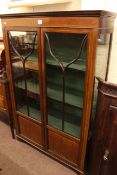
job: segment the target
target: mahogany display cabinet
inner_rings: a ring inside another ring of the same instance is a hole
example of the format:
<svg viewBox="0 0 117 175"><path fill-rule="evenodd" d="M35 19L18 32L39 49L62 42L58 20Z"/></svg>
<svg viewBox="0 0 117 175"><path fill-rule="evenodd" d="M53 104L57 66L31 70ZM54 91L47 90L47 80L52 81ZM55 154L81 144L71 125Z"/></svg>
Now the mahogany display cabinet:
<svg viewBox="0 0 117 175"><path fill-rule="evenodd" d="M95 95L93 95L96 90L95 75L101 72L104 79L107 75L106 70L109 60L110 51L115 14L104 11L74 11L70 12L60 12L12 14L1 15L2 20L3 32L8 69L8 77L10 84L10 91L12 102L13 117L15 122L16 137L21 139L32 145L48 155L77 171L80 174L84 174L85 170L84 169L87 144L90 131L90 121L91 111L94 111L95 101ZM96 60L96 49L99 54ZM103 59L99 57L101 51ZM101 67L103 71L99 71Z"/></svg>

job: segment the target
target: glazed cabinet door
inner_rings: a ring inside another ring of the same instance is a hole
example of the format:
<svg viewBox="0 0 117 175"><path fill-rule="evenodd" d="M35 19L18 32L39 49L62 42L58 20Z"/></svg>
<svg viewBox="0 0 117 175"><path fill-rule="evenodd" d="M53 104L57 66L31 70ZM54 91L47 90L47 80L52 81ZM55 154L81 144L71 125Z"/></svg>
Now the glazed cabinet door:
<svg viewBox="0 0 117 175"><path fill-rule="evenodd" d="M9 57L8 59L10 83L10 88L12 96L13 109L14 113L16 132L18 137L21 137L20 136L29 141L33 143L31 144L43 145L42 122L41 100L41 90L40 86L41 82L40 73L40 61L41 63L40 54L40 37L39 32L38 30L30 29L22 29L20 28L16 30L15 31L13 27L13 30L11 29L7 31L7 35L9 47Z"/></svg>
<svg viewBox="0 0 117 175"><path fill-rule="evenodd" d="M87 140L88 134L88 130L91 102L93 86L93 79L94 73L93 66L95 61L93 57L94 54L93 49L95 50L95 45L91 44L94 42L95 44L95 37L93 31L91 34L89 30L77 29L72 29L52 28L50 29L44 28L41 35L43 48L42 55L42 69L44 73L43 75L44 89L44 97L45 125L46 131L45 136L47 144L47 150L52 154L58 157L75 166L78 166L82 170L84 159L83 154L85 154L85 148Z"/></svg>

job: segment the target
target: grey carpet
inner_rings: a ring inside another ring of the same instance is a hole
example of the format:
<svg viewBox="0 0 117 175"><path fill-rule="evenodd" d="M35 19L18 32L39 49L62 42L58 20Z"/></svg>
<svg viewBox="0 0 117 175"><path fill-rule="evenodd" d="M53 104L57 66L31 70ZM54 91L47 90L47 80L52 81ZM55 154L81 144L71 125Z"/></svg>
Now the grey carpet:
<svg viewBox="0 0 117 175"><path fill-rule="evenodd" d="M76 175L76 173L64 166L50 158L33 148L28 145L17 140L12 139L10 130L9 126L4 123L0 121L0 175Z"/></svg>
<svg viewBox="0 0 117 175"><path fill-rule="evenodd" d="M23 168L10 159L9 160L8 156L4 156L6 155L0 153L0 175L32 175L29 173Z"/></svg>

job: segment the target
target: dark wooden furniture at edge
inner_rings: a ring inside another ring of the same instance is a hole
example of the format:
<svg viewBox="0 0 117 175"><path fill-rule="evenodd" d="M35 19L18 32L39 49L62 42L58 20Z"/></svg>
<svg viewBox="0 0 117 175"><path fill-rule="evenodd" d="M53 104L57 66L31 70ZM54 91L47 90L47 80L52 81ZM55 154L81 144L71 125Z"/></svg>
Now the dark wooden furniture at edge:
<svg viewBox="0 0 117 175"><path fill-rule="evenodd" d="M0 115L1 120L9 123L11 130L12 136L14 139L14 129L13 125L12 112L11 102L10 98L9 85L7 77L6 68L6 61L4 47L3 39L1 37L0 42L0 110L1 114L0 112L1 117Z"/></svg>
<svg viewBox="0 0 117 175"><path fill-rule="evenodd" d="M13 115L15 126L16 137L30 144L50 156L73 169L81 175L85 173L84 167L86 154L92 103L94 87L95 71L95 63L97 42L104 45L106 34L112 35L115 14L105 11L97 11L83 11L35 13L12 14L0 15L2 20L4 44L5 44L6 60L8 68L8 75L11 98Z"/></svg>
<svg viewBox="0 0 117 175"><path fill-rule="evenodd" d="M90 168L89 175L113 175L117 174L117 85L113 84L111 84L100 79L99 78L98 93L97 110L96 114L95 125L95 130L93 138L91 153L92 153Z"/></svg>

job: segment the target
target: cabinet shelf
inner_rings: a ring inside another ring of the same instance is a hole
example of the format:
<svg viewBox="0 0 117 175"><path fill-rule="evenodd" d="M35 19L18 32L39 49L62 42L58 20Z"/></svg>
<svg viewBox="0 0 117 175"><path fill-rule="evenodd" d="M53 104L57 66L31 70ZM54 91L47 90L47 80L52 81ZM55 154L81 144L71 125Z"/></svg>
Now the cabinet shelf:
<svg viewBox="0 0 117 175"><path fill-rule="evenodd" d="M26 69L30 69L33 70L38 71L39 68L37 62L37 56L33 55L31 55L26 62ZM85 59L80 59L76 62L78 63L74 63L69 66L69 69L78 70L76 71L81 71L85 72L86 70ZM50 66L53 66L60 67L57 63L57 62L51 59L46 59L46 64ZM12 60L12 62L22 61L17 57L14 57ZM62 62L64 66L68 63L65 62Z"/></svg>
<svg viewBox="0 0 117 175"><path fill-rule="evenodd" d="M39 69L39 67L37 61L33 61L30 60L26 61L26 67L25 65L26 69L34 71L36 71L36 73Z"/></svg>
<svg viewBox="0 0 117 175"><path fill-rule="evenodd" d="M83 99L82 101L83 92L81 92L77 95L75 94L71 94L67 92L66 91L65 98L65 103L69 104L70 105L75 106L79 108L82 108L83 106ZM62 93L61 89L56 90L55 88L49 88L48 86L47 91L47 96L52 99L58 101L62 102ZM38 84L33 82L32 82L29 78L27 82L28 92L29 92L39 95L39 86ZM25 86L24 81L17 81L19 82L15 83L15 86L18 88L25 90Z"/></svg>
<svg viewBox="0 0 117 175"><path fill-rule="evenodd" d="M81 99L83 99L81 94L79 94L79 96L74 95L76 94L71 94L67 93L65 95L65 102L66 104L74 106L79 108L83 108L83 100ZM47 90L47 96L50 98L59 102L62 102L62 92L58 90L54 89L48 87Z"/></svg>
<svg viewBox="0 0 117 175"><path fill-rule="evenodd" d="M56 128L60 130L62 130L62 126L63 114L64 116L64 132L69 133L69 134L75 136L73 137L77 137L79 136L82 117L82 109L65 104L64 107L64 115L62 109L62 104L59 102L51 100L53 99L48 99L48 125L52 127Z"/></svg>
<svg viewBox="0 0 117 175"><path fill-rule="evenodd" d="M29 56L25 64L26 69L31 70L38 71L39 70L38 61L38 57L36 55L33 55ZM15 63L15 67L19 68L19 64L18 66L17 63L22 62L20 58L17 56L13 56L11 60L13 64L14 63ZM23 65L22 63L22 67L23 69Z"/></svg>
<svg viewBox="0 0 117 175"><path fill-rule="evenodd" d="M81 129L80 125L78 126L75 122L74 124L67 121L65 121L64 124L64 132L69 134L75 137L79 137L80 135L80 129ZM54 125L54 128L61 130L62 130L61 123L62 122L61 119L54 117L56 116L48 115L48 120L49 126L53 127Z"/></svg>
<svg viewBox="0 0 117 175"><path fill-rule="evenodd" d="M78 60L76 65L75 63L70 65L68 68L71 69L79 71L81 71L85 72L86 70L85 66L86 68L85 64L85 60L81 59L79 61ZM51 59L47 59L46 62L47 65L52 66L60 67L57 63L57 62ZM62 62L65 67L66 63L64 62Z"/></svg>
<svg viewBox="0 0 117 175"><path fill-rule="evenodd" d="M37 61L38 60L38 56L34 54L32 54L26 59L29 61ZM12 63L19 61L21 61L20 57L16 55L12 55L11 59Z"/></svg>
<svg viewBox="0 0 117 175"><path fill-rule="evenodd" d="M32 80L28 79L27 80L27 87L28 89L27 90L35 94L39 94L39 84L33 82ZM25 90L25 82L23 81L17 81L19 82L15 83L15 86L18 88Z"/></svg>
<svg viewBox="0 0 117 175"><path fill-rule="evenodd" d="M40 122L41 118L40 115L41 117L40 110L37 110L34 106L30 106L29 109L30 113L29 117L27 114L27 105L21 105L23 106L18 106L18 107L17 111L27 115L28 117L32 118L36 120L39 120Z"/></svg>

